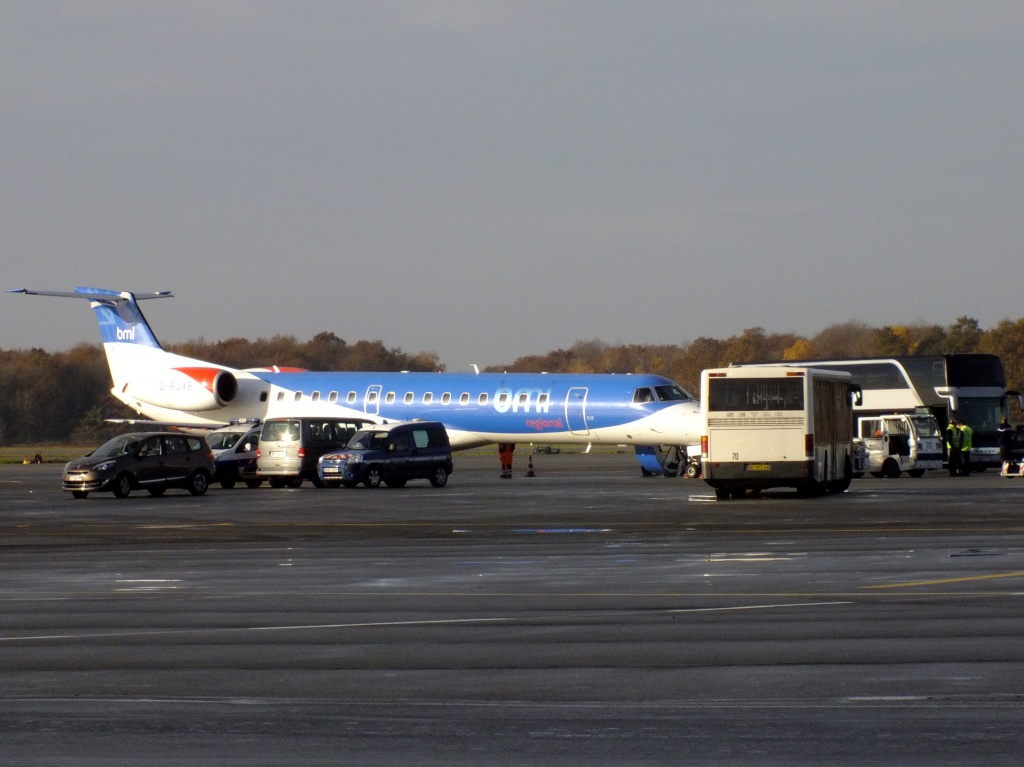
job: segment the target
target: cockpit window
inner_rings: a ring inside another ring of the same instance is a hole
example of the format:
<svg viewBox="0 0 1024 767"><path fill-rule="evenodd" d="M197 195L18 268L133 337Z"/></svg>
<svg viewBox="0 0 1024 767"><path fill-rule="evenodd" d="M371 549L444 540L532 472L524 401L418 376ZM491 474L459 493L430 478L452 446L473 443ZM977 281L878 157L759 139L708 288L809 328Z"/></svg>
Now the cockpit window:
<svg viewBox="0 0 1024 767"><path fill-rule="evenodd" d="M648 403L656 401L654 393L649 387L640 387L634 392L633 403L637 404Z"/></svg>
<svg viewBox="0 0 1024 767"><path fill-rule="evenodd" d="M655 389L659 401L685 401L694 399L689 393L677 385L673 384L671 385L664 385L656 386Z"/></svg>

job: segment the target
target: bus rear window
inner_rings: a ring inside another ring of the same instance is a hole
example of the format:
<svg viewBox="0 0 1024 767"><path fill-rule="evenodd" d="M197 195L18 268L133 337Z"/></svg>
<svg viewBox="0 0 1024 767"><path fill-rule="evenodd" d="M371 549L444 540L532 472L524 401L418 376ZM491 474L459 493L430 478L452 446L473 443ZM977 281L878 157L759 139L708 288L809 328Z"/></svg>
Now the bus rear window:
<svg viewBox="0 0 1024 767"><path fill-rule="evenodd" d="M757 411L780 410L803 410L804 406L803 385L805 378L713 378L708 381L708 411Z"/></svg>

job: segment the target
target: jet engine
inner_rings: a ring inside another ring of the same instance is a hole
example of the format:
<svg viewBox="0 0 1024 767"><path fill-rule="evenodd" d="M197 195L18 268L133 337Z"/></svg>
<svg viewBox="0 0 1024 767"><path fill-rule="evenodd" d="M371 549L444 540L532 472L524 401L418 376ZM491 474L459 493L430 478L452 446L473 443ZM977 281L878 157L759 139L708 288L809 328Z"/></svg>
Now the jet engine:
<svg viewBox="0 0 1024 767"><path fill-rule="evenodd" d="M148 376L133 377L114 393L121 398L129 398L162 408L185 411L206 411L221 408L231 403L238 393L238 381L232 372L218 368L194 367L168 368Z"/></svg>

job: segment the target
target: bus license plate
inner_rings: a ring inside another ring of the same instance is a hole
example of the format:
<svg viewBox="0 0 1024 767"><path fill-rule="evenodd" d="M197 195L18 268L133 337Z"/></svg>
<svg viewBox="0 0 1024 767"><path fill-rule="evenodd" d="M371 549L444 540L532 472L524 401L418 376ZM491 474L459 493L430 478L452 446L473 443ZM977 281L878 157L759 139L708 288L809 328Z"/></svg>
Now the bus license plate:
<svg viewBox="0 0 1024 767"><path fill-rule="evenodd" d="M751 464L747 464L747 471L770 471L770 464L766 463L753 463Z"/></svg>

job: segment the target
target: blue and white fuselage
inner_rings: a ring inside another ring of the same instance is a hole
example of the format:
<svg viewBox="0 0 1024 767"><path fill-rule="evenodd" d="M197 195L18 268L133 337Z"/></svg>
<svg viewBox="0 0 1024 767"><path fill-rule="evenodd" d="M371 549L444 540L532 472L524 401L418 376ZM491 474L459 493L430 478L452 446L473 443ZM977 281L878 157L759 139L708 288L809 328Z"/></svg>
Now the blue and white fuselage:
<svg viewBox="0 0 1024 767"><path fill-rule="evenodd" d="M418 419L441 421L447 428L454 449L460 449L498 442L532 442L684 445L699 442L699 405L668 379L655 375L561 374L352 373L272 372L258 374L270 387L266 417L287 414L317 415L329 412L387 421Z"/></svg>
<svg viewBox="0 0 1024 767"><path fill-rule="evenodd" d="M447 428L453 448L463 449L490 443L522 442L688 446L699 444L702 425L697 401L666 377L643 374L425 373L411 372L321 372L273 368L238 370L167 352L161 347L137 305L137 299L169 297L169 293L139 294L80 287L71 292L17 290L23 293L88 299L96 314L113 382L112 394L128 406L152 421L216 428L235 419L286 416L356 416L380 422L419 419L440 421Z"/></svg>

